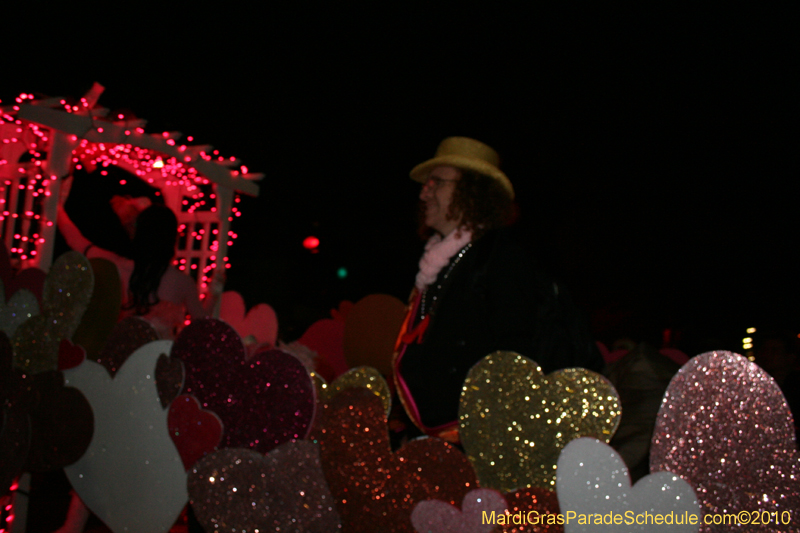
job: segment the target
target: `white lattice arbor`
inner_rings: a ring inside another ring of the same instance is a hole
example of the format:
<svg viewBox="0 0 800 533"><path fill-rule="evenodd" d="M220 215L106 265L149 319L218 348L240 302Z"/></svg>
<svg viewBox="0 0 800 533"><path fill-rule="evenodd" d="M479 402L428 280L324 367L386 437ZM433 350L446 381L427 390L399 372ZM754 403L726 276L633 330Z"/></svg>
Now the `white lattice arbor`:
<svg viewBox="0 0 800 533"><path fill-rule="evenodd" d="M232 218L240 214L236 206L238 192L257 197L259 190L256 182L264 175L251 173L237 159L221 157L208 146L179 144L180 132L149 134L144 131L145 120L108 117L108 110L95 105L104 88L97 83L75 106L60 98L34 99L32 95L20 95L14 105L3 106L0 118L0 227L4 241L18 267L34 266L47 270L51 264L57 208L62 179L81 167L101 169L114 165L161 190L166 203L177 215L181 229L176 260L181 268L195 275L201 290L212 270L228 266L227 249L236 235L229 229Z"/></svg>

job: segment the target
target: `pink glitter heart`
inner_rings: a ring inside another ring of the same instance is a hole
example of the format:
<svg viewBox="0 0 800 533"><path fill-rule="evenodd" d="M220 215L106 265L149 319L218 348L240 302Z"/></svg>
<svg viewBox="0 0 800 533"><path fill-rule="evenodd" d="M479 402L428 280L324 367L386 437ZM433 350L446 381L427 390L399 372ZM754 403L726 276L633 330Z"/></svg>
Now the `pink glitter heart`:
<svg viewBox="0 0 800 533"><path fill-rule="evenodd" d="M682 476L693 486L704 513L734 514L743 511L767 511L773 523L759 526L747 525L746 530L796 531L800 498L800 466L791 413L777 384L765 371L742 356L728 352L711 352L692 358L673 378L666 392L657 420L651 447L651 472L666 470ZM729 531L730 525L702 526L701 531Z"/></svg>
<svg viewBox="0 0 800 533"><path fill-rule="evenodd" d="M490 517L495 517L504 513L507 508L506 501L499 492L489 489L477 489L470 492L464 497L461 510L445 502L438 500L427 500L419 502L412 512L411 521L416 531L428 533L490 533L495 527L494 522L484 522L483 513Z"/></svg>
<svg viewBox="0 0 800 533"><path fill-rule="evenodd" d="M315 390L310 376L300 361L285 352L274 350L258 353L247 362L240 337L230 326L219 320L204 319L195 321L182 331L174 343L171 354L184 362L186 373L184 393L196 396L203 408L215 412L222 421L224 429L221 447L252 448L264 453L287 441L305 437L309 431L315 408Z"/></svg>

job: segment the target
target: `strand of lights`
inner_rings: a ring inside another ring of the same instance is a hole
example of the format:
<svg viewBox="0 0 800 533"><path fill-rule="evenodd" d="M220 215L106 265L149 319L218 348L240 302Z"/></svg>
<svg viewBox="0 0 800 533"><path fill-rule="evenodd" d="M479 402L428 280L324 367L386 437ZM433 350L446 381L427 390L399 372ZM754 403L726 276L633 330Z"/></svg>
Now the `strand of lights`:
<svg viewBox="0 0 800 533"><path fill-rule="evenodd" d="M52 142L49 128L18 119L14 115L20 109L19 105L0 109L0 207L0 228L7 239L12 258L25 259L35 257L38 246L45 242L41 235L43 226L52 227L53 222L44 218L43 200L50 196L50 187L56 178L45 176L41 169L46 165ZM214 185L191 164L193 160L217 162L226 166L236 165L236 158L223 158L216 149L208 153L206 147L178 144L179 135L164 131L159 136L166 145L177 150L182 156L171 155L126 143L92 142L83 138L73 151L71 161L74 169L84 169L90 172L100 168L101 175L108 175L107 169L113 165L122 168L155 187L162 189L176 187L180 196L178 220L204 212L218 220ZM215 224L205 239L199 234L204 250L199 250L193 245L184 250L179 248L178 257L184 253L194 259L199 255L201 259L188 265L189 273L198 273L202 287L207 286L210 274L217 265L215 254L219 249L219 232ZM124 135L145 134L140 120L126 120L124 115L118 114L114 122L96 116L92 116L95 129L100 134L111 124L125 128ZM92 114L87 99L81 97L80 102L73 104L61 99L56 107L68 113ZM228 221L242 215L237 205L240 198L236 196ZM23 93L15 99L16 105L35 100L32 94ZM231 173L234 177L249 174L249 169L242 165ZM226 245L232 245L237 236L231 229L226 237ZM198 235L196 230L190 239L183 235L183 242L196 242ZM221 261L225 268L231 268L225 256ZM180 268L187 269L186 263L179 263ZM182 224L182 231L187 231L187 224ZM16 164L16 172L8 168ZM78 141L74 134L70 140Z"/></svg>

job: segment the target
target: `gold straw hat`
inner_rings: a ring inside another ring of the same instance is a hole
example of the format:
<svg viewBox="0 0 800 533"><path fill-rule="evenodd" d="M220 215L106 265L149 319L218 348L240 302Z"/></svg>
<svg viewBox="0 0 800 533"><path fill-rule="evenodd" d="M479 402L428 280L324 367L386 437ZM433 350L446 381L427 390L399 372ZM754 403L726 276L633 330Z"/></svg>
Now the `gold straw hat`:
<svg viewBox="0 0 800 533"><path fill-rule="evenodd" d="M435 157L416 166L410 172L411 179L424 184L428 177L428 172L437 166L446 165L461 169L473 171L493 178L499 181L506 191L514 198L514 192L511 182L503 172L498 168L499 162L499 156L495 150L482 142L466 137L448 137L441 142L436 152Z"/></svg>

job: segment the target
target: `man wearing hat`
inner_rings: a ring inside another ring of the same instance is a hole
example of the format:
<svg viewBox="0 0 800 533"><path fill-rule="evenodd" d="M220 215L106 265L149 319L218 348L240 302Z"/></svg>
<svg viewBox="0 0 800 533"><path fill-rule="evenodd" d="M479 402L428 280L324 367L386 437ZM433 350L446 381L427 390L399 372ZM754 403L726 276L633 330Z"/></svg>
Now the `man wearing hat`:
<svg viewBox="0 0 800 533"><path fill-rule="evenodd" d="M568 366L580 366L599 370L602 361L585 329L574 328L572 323L559 324L563 308L558 286L539 272L529 254L512 236L508 226L512 222L514 191L510 180L499 168L499 157L494 149L476 140L464 137L449 137L440 144L435 157L411 169L411 178L423 184L420 195L423 223L431 235L425 247L406 319L399 337L394 362L394 376L400 398L411 420L425 433L457 441L457 413L462 384L470 368L483 357L497 350L515 351L537 361L545 373ZM551 332L554 328L565 333L557 340Z"/></svg>

